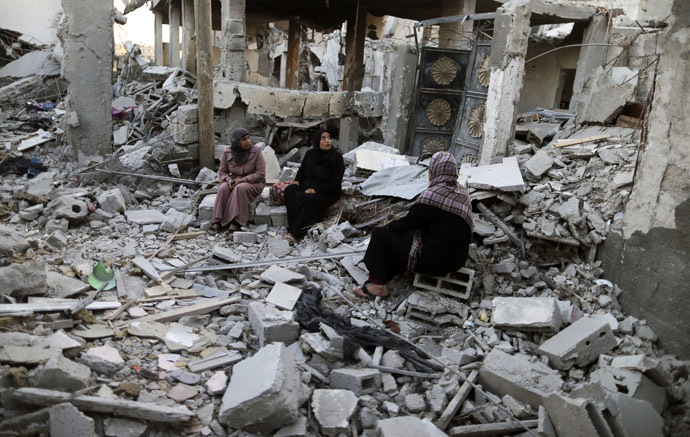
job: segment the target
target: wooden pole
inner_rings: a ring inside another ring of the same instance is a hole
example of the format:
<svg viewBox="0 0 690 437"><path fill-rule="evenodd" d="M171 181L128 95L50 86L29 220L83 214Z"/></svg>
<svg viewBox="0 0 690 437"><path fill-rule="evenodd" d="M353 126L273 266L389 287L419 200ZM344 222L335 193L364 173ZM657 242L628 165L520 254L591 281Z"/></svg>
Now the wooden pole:
<svg viewBox="0 0 690 437"><path fill-rule="evenodd" d="M183 67L192 74L196 74L196 50L194 38L195 32L194 4L194 0L183 0L182 8L183 28Z"/></svg>
<svg viewBox="0 0 690 437"><path fill-rule="evenodd" d="M352 15L347 19L346 48L346 56L344 68L343 91L357 91L361 90L363 79L363 70L364 47L366 32L366 20L367 12L365 7L358 1Z"/></svg>
<svg viewBox="0 0 690 437"><path fill-rule="evenodd" d="M298 86L299 64L300 40L301 34L300 29L301 27L294 18L291 18L289 22L287 59L286 74L286 88L291 89L296 89Z"/></svg>
<svg viewBox="0 0 690 437"><path fill-rule="evenodd" d="M213 84L212 37L211 0L196 0L195 5L196 43L197 61L198 114L199 144L199 162L201 166L213 169L215 165L214 155L213 102Z"/></svg>

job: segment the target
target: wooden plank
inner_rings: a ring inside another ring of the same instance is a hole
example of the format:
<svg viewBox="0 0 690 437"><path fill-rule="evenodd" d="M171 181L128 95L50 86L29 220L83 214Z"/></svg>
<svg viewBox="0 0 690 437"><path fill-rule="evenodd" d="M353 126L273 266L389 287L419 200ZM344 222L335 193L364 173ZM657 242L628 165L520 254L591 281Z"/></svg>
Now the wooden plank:
<svg viewBox="0 0 690 437"><path fill-rule="evenodd" d="M291 89L297 89L298 85L299 65L299 61L301 26L294 18L289 19L288 36L287 62L286 67L286 88Z"/></svg>
<svg viewBox="0 0 690 437"><path fill-rule="evenodd" d="M22 304L0 304L0 314L16 314L27 311L40 312L55 312L66 311L73 307L79 301L70 299L58 299L54 301L39 302L41 301ZM89 311L116 309L122 305L118 302L114 301L99 301L93 302L86 307Z"/></svg>
<svg viewBox="0 0 690 437"><path fill-rule="evenodd" d="M444 432L445 430L452 419L465 401L478 377L478 370L472 370L470 374L454 396L435 425Z"/></svg>
<svg viewBox="0 0 690 437"><path fill-rule="evenodd" d="M612 134L603 134L601 135L597 135L580 138L572 139L563 139L557 140L553 143L554 147L558 148L570 146L590 142L597 141L605 139L612 137Z"/></svg>
<svg viewBox="0 0 690 437"><path fill-rule="evenodd" d="M164 423L183 423L188 422L195 417L195 412L179 408L166 407L153 404L119 399L112 400L94 396L88 396L84 395L73 397L73 394L59 391L34 388L19 388L12 393L13 399L31 405L49 406L65 402L69 402L82 411L104 413L110 415L115 415Z"/></svg>
<svg viewBox="0 0 690 437"><path fill-rule="evenodd" d="M519 422L510 422L492 423L462 426L451 428L449 432L449 437L476 437L499 436L521 433L526 431L525 428L533 429L538 427L538 420L526 420Z"/></svg>
<svg viewBox="0 0 690 437"><path fill-rule="evenodd" d="M495 225L501 229L509 238L513 244L520 248L522 247L521 240L513 230L498 217L487 207L481 203L477 202L477 207L486 217L489 220Z"/></svg>
<svg viewBox="0 0 690 437"><path fill-rule="evenodd" d="M178 234L176 234L172 237L172 241L191 239L207 234L207 232L205 231L193 231L195 232L190 232Z"/></svg>
<svg viewBox="0 0 690 437"><path fill-rule="evenodd" d="M213 61L212 56L213 46L212 13L211 0L199 0L194 2L195 11L196 47L198 103L199 161L199 165L210 168L215 168L214 149L214 128L213 123L214 119L213 96Z"/></svg>
<svg viewBox="0 0 690 437"><path fill-rule="evenodd" d="M209 313L223 306L235 303L242 299L239 297L230 297L232 298L220 299L215 299L189 306L171 310L147 316L127 321L116 325L119 327L129 326L132 322L147 322L152 321L161 322L168 322L178 320L184 316L201 315Z"/></svg>

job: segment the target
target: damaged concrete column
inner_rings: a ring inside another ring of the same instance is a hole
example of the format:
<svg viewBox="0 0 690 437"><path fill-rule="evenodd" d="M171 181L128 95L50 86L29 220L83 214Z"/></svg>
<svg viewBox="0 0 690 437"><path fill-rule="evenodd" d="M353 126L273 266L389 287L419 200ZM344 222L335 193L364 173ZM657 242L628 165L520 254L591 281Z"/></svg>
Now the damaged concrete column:
<svg viewBox="0 0 690 437"><path fill-rule="evenodd" d="M244 51L246 47L245 4L245 0L221 0L221 29L222 35L221 39L220 77L231 80L242 82L245 80L246 60Z"/></svg>
<svg viewBox="0 0 690 437"><path fill-rule="evenodd" d="M192 74L196 74L196 50L194 38L195 32L194 0L183 0L182 5L183 33L182 46L183 67Z"/></svg>
<svg viewBox="0 0 690 437"><path fill-rule="evenodd" d="M464 49L471 49L472 43L473 25L474 21L470 20L463 23L458 21L447 23L441 23L439 26L439 48ZM442 12L442 16L450 16L474 14L476 6L476 0L444 0L441 2Z"/></svg>
<svg viewBox="0 0 690 437"><path fill-rule="evenodd" d="M491 72L488 96L486 104L486 119L484 129L484 140L481 152L480 165L490 164L498 158L505 155L508 144L513 138L518 105L524 81L524 66L529 36L531 11L530 0L512 0L497 9L494 27L494 38L492 43L490 63Z"/></svg>
<svg viewBox="0 0 690 437"><path fill-rule="evenodd" d="M602 45L585 46L581 47L573 87L573 94L569 105L569 109L571 113L575 111L577 100L582 89L585 79L604 63L606 51L606 46ZM582 44L602 44L607 42L608 18L604 13L598 13L591 18L589 25L585 30L583 37Z"/></svg>
<svg viewBox="0 0 690 437"><path fill-rule="evenodd" d="M214 154L213 101L213 71L212 48L213 39L212 30L212 15L211 0L197 0L195 4L195 20L197 32L196 37L197 67L198 109L199 151L199 162L202 167L214 168L215 164Z"/></svg>
<svg viewBox="0 0 690 437"><path fill-rule="evenodd" d="M86 162L93 157L102 157L111 150L112 136L111 108L112 100L112 87L111 83L113 44L113 2L87 2L83 0L61 0L65 16L63 27L60 32L64 53L62 64L62 75L69 85L66 101L67 114L75 111L78 121L65 124L63 128L66 134L66 138L79 162ZM65 119L73 120L73 117L66 116Z"/></svg>
<svg viewBox="0 0 690 437"><path fill-rule="evenodd" d="M170 35L169 52L170 66L175 67L180 67L180 34L181 14L181 10L178 3L170 2L169 7L169 25Z"/></svg>
<svg viewBox="0 0 690 437"><path fill-rule="evenodd" d="M164 65L164 58L162 34L163 18L163 13L159 11L154 11L154 49L155 61L156 65Z"/></svg>

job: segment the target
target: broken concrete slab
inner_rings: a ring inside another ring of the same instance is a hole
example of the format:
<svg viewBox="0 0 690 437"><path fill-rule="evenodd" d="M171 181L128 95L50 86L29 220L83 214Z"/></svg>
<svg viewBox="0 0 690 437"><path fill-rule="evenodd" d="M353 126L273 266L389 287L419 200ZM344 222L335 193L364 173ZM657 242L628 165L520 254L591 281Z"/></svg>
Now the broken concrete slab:
<svg viewBox="0 0 690 437"><path fill-rule="evenodd" d="M266 302L270 303L281 309L292 311L302 292L302 290L300 289L281 282L276 282L268 296L266 298Z"/></svg>
<svg viewBox="0 0 690 437"><path fill-rule="evenodd" d="M97 198L98 203L100 208L107 212L114 213L124 213L126 208L126 203L123 195L119 188L112 188L114 189L107 190L100 194Z"/></svg>
<svg viewBox="0 0 690 437"><path fill-rule="evenodd" d="M329 436L336 436L340 434L351 435L350 419L354 414L357 408L358 398L351 391L334 389L329 390L323 389L318 389L313 391L312 400L312 407L315 418L320 425L320 429L323 434Z"/></svg>
<svg viewBox="0 0 690 437"><path fill-rule="evenodd" d="M272 306L257 302L251 302L248 307L248 318L252 329L259 339L259 343L261 347L272 342L281 342L289 344L297 340L299 333L299 324L293 320L293 312L285 311L281 311Z"/></svg>
<svg viewBox="0 0 690 437"><path fill-rule="evenodd" d="M282 343L275 343L263 347L253 356L235 364L231 380L223 398L218 417L220 422L232 428L241 428L251 432L271 432L285 425L292 423L298 418L300 382L299 374L292 356Z"/></svg>
<svg viewBox="0 0 690 437"><path fill-rule="evenodd" d="M280 283L285 283L293 281L302 281L306 278L303 274L299 273L274 265L272 265L265 271L260 275L261 279L271 284Z"/></svg>
<svg viewBox="0 0 690 437"><path fill-rule="evenodd" d="M561 314L556 299L552 298L518 297L497 297L492 300L493 307L492 320L492 324L497 327L520 330L544 330L554 332L558 332L561 325Z"/></svg>
<svg viewBox="0 0 690 437"><path fill-rule="evenodd" d="M107 345L91 348L81 355L80 362L88 367L92 370L98 373L104 373L108 374L113 373L120 369L124 364L125 362L120 355L117 349Z"/></svg>
<svg viewBox="0 0 690 437"><path fill-rule="evenodd" d="M96 437L95 428L95 424L93 419L85 415L73 405L69 403L61 403L50 408L50 435L56 437Z"/></svg>
<svg viewBox="0 0 690 437"><path fill-rule="evenodd" d="M617 394L609 395L609 398L615 402L617 409L617 414L613 414L614 418L618 423L627 436L644 437L660 437L663 435L664 423L663 419L650 403L624 394L619 393Z"/></svg>
<svg viewBox="0 0 690 437"><path fill-rule="evenodd" d="M17 254L24 253L29 247L29 243L20 233L4 225L0 225L0 256L10 256Z"/></svg>
<svg viewBox="0 0 690 437"><path fill-rule="evenodd" d="M601 65L584 82L577 101L575 110L576 118L579 123L591 123L606 124L612 122L615 118L622 110L626 103L634 100L635 90L635 83L629 82L619 85L614 81L610 73L605 70Z"/></svg>
<svg viewBox="0 0 690 437"><path fill-rule="evenodd" d="M574 365L584 366L596 360L602 354L611 350L617 343L610 326L606 321L584 317L544 342L536 351L547 356L551 364L558 369L566 370Z"/></svg>
<svg viewBox="0 0 690 437"><path fill-rule="evenodd" d="M37 262L24 262L26 263L14 264L4 267L0 267L0 295L17 296L24 296L45 294L47 287L47 277L44 264Z"/></svg>
<svg viewBox="0 0 690 437"><path fill-rule="evenodd" d="M544 398L544 406L546 409L553 426L560 437L583 437L594 436L613 435L612 431L603 416L602 412L598 410L596 406L589 401L584 399L572 399L557 393L552 393Z"/></svg>
<svg viewBox="0 0 690 437"><path fill-rule="evenodd" d="M660 386L665 387L670 385L673 379L671 375L663 368L662 363L658 360L648 357L643 354L638 354L636 355L614 357L610 364L611 367L628 370L634 370L642 373Z"/></svg>
<svg viewBox="0 0 690 437"><path fill-rule="evenodd" d="M172 208L167 211L167 212L163 220L160 225L160 230L166 232L172 233L179 232L183 230L192 223L195 219L194 215L182 213Z"/></svg>
<svg viewBox="0 0 690 437"><path fill-rule="evenodd" d="M552 392L559 390L563 386L563 381L557 371L538 361L535 361L528 356L523 354L510 355L497 349L493 349L486 357L479 372L479 382L489 391L502 396L508 394L524 402L528 403L535 408L543 404L543 398Z"/></svg>
<svg viewBox="0 0 690 437"><path fill-rule="evenodd" d="M64 390L70 392L76 391L88 387L92 382L91 370L87 366L75 362L63 356L61 351L53 351L49 360L41 367L36 372L35 377L31 380L31 385L38 388Z"/></svg>
<svg viewBox="0 0 690 437"><path fill-rule="evenodd" d="M538 179L548 171L552 166L554 161L552 157L547 154L544 150L540 150L524 164L524 168L528 171L530 175L537 179Z"/></svg>
<svg viewBox="0 0 690 437"><path fill-rule="evenodd" d="M509 192L516 191L523 191L525 184L516 157L503 158L502 163L498 164L484 165L474 167L467 163L462 164L459 173L459 182L464 186L485 190L497 190Z"/></svg>
<svg viewBox="0 0 690 437"><path fill-rule="evenodd" d="M633 397L633 398L647 401L652 405L657 412L661 413L666 405L666 393L664 388L657 385L651 380L639 372L615 368L608 366L600 366L600 368L591 373L590 377L591 381L596 383L608 390L614 393L621 392Z"/></svg>
<svg viewBox="0 0 690 437"><path fill-rule="evenodd" d="M132 223L140 225L155 224L160 224L165 220L165 216L158 210L127 210L125 213L127 220Z"/></svg>
<svg viewBox="0 0 690 437"><path fill-rule="evenodd" d="M439 429L427 419L423 420L417 417L409 416L391 418L378 421L376 430L381 437L447 437L448 435Z"/></svg>
<svg viewBox="0 0 690 437"><path fill-rule="evenodd" d="M355 368L344 368L331 371L330 376L330 384L332 388L337 389L349 390L358 396L375 392L381 387L381 375L380 370L364 368L359 369Z"/></svg>

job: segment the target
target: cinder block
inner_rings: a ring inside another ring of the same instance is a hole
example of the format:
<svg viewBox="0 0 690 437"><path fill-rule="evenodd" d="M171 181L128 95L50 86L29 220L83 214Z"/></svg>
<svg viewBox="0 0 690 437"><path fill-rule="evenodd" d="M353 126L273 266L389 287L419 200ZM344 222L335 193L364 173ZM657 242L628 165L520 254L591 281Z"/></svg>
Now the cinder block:
<svg viewBox="0 0 690 437"><path fill-rule="evenodd" d="M256 243L258 238L257 234L252 232L243 232L237 231L233 233L233 241L234 243L251 245Z"/></svg>
<svg viewBox="0 0 690 437"><path fill-rule="evenodd" d="M415 274L413 285L417 287L434 291L452 297L464 300L469 299L472 290L475 271L464 267L454 272L451 272L442 277L429 276L418 273Z"/></svg>
<svg viewBox="0 0 690 437"><path fill-rule="evenodd" d="M330 384L332 388L337 389L349 390L358 396L364 394L372 393L377 391L381 385L381 375L379 371L375 369L362 368L362 369L343 368L331 371L330 376Z"/></svg>
<svg viewBox="0 0 690 437"><path fill-rule="evenodd" d="M561 389L563 381L557 371L538 361L531 361L529 356L521 354L510 355L495 348L486 357L479 371L479 381L486 390L501 396L508 394L524 402L528 403L535 408L543 404L543 398L552 392Z"/></svg>
<svg viewBox="0 0 690 437"><path fill-rule="evenodd" d="M263 203L257 205L255 212L253 221L257 225L261 225L265 224L267 225L271 225L271 207Z"/></svg>
<svg viewBox="0 0 690 437"><path fill-rule="evenodd" d="M235 364L231 380L224 394L218 416L220 422L231 428L240 428L253 433L268 433L297 420L301 387L300 378L293 357L283 344L277 343L263 347L253 356Z"/></svg>
<svg viewBox="0 0 690 437"><path fill-rule="evenodd" d="M406 318L412 320L440 328L446 325L462 325L462 323L467 316L469 310L466 305L451 298L438 294L425 291L417 291L408 297Z"/></svg>
<svg viewBox="0 0 690 437"><path fill-rule="evenodd" d="M565 371L574 365L584 366L596 360L600 354L606 353L617 345L616 341L609 324L605 321L585 317L574 323L546 341L536 350L540 353L546 355L553 366Z"/></svg>
<svg viewBox="0 0 690 437"><path fill-rule="evenodd" d="M280 342L289 344L297 340L299 333L299 324L293 320L293 313L289 311L281 311L272 306L266 305L259 302L251 302L248 307L248 318L251 326L254 332L259 338L259 343L261 347L272 342Z"/></svg>
<svg viewBox="0 0 690 437"><path fill-rule="evenodd" d="M276 207L271 207L271 218L272 226L277 227L288 226L287 213L287 208L284 206L280 206Z"/></svg>
<svg viewBox="0 0 690 437"><path fill-rule="evenodd" d="M644 400L650 403L657 412L661 413L666 403L666 393L664 388L658 386L650 379L638 372L623 369L619 369L608 366L601 366L590 375L591 381L600 385L611 392L621 392L629 395L636 399Z"/></svg>
<svg viewBox="0 0 690 437"><path fill-rule="evenodd" d="M198 211L198 221L208 221L212 220L214 203L215 205L216 194L206 195L202 201L199 206Z"/></svg>
<svg viewBox="0 0 690 437"><path fill-rule="evenodd" d="M544 330L556 332L560 329L561 323L561 316L559 307L556 299L550 298L522 297L497 297L492 300L493 305L492 322L494 326L502 328L521 330Z"/></svg>

